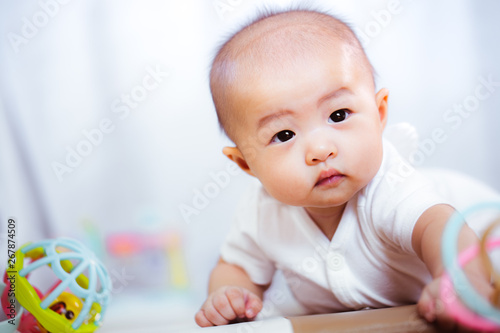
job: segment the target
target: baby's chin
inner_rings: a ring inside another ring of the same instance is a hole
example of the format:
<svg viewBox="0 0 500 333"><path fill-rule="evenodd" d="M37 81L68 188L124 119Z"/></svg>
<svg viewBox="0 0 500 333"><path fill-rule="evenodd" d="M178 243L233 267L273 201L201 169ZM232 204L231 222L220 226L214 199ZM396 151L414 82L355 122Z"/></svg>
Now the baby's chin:
<svg viewBox="0 0 500 333"><path fill-rule="evenodd" d="M337 209L337 208L345 206L349 200L338 200L334 201L331 201L323 203L312 203L308 205L303 205L304 208L319 210L326 210L334 208Z"/></svg>
<svg viewBox="0 0 500 333"><path fill-rule="evenodd" d="M346 205L346 204L352 197L346 198L341 198L317 200L310 200L296 201L282 202L288 205L295 206L303 207L307 209L320 210L337 209Z"/></svg>

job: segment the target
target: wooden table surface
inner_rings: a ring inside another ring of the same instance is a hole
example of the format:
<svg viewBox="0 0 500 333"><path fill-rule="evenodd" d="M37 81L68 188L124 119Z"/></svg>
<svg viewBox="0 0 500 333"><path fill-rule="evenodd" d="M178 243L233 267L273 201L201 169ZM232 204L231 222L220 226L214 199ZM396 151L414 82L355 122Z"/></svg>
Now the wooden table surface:
<svg viewBox="0 0 500 333"><path fill-rule="evenodd" d="M292 324L294 333L324 333L363 332L404 333L416 332L421 333L436 333L441 332L434 326L429 324L424 320L418 316L415 305L408 305L399 307L358 311L329 314L313 315L294 317L288 317Z"/></svg>

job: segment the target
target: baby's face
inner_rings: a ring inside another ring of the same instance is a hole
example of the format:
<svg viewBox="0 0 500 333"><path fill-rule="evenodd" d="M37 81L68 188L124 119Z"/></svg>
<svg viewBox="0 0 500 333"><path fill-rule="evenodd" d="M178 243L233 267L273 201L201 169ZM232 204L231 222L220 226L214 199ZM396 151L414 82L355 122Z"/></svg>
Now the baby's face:
<svg viewBox="0 0 500 333"><path fill-rule="evenodd" d="M328 54L300 60L290 70L264 69L257 74L249 70L242 74L231 104L236 106L231 110L238 113L238 124L233 124L235 131L235 141L242 157L238 163L246 171L259 179L269 194L284 203L295 206L325 208L342 206L370 181L378 171L382 158L382 134L386 119L387 101L387 90L383 89L375 94L371 73L350 54L347 46L335 50ZM224 151L229 156L231 149Z"/></svg>

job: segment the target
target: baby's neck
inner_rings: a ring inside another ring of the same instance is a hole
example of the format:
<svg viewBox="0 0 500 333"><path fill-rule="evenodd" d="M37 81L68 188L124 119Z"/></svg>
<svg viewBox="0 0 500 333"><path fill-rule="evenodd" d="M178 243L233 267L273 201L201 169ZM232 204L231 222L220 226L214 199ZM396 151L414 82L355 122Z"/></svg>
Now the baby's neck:
<svg viewBox="0 0 500 333"><path fill-rule="evenodd" d="M305 209L308 214L318 227L329 240L331 240L336 231L342 217L343 212L346 204L336 207L323 208L311 207L305 207Z"/></svg>

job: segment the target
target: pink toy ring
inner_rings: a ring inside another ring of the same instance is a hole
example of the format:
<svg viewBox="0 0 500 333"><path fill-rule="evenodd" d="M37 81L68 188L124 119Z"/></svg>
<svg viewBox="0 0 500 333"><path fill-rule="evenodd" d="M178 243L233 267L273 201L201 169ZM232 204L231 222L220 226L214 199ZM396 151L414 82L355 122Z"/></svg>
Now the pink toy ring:
<svg viewBox="0 0 500 333"><path fill-rule="evenodd" d="M444 273L441 281L440 296L448 313L458 322L472 329L490 332L498 331L500 327L495 323L475 313L466 307L458 298L452 282L448 273ZM462 267L478 255L480 250L479 245L474 245L462 252L459 256L459 265ZM500 246L500 238L487 242L487 247L488 251Z"/></svg>

